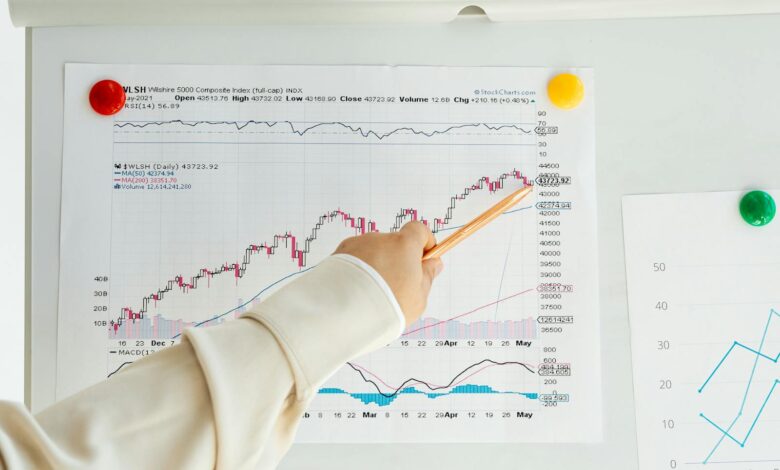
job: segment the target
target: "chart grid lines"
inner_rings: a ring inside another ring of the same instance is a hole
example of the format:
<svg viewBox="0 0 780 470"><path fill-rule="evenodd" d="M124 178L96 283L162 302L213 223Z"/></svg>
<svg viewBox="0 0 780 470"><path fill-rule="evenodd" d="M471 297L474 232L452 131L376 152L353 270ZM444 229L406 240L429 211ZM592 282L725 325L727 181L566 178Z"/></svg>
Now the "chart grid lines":
<svg viewBox="0 0 780 470"><path fill-rule="evenodd" d="M453 231L517 188L535 186L527 204L507 212L445 257L445 269L433 285L426 314L387 346L355 359L318 386L297 434L300 442L464 442L477 431L485 442L553 442L563 439L586 443L600 438L598 286L595 272L594 121L591 101L572 113L550 107L543 93L551 70L515 68L322 67L262 66L221 67L90 65L67 66L65 110L68 136L64 148L60 279L70 284L60 290L58 396L66 396L92 383L123 372L129 363L180 343L186 328L217 328L253 309L282 286L310 272L347 237L399 230L406 222L422 222L437 236ZM128 105L114 118L96 120L80 105L80 90L99 76L111 75L124 86ZM507 96L476 95L474 91L506 89ZM582 69L583 81L591 87L591 71ZM257 83L285 83L281 88L264 88ZM406 384L392 390L382 384Z"/></svg>

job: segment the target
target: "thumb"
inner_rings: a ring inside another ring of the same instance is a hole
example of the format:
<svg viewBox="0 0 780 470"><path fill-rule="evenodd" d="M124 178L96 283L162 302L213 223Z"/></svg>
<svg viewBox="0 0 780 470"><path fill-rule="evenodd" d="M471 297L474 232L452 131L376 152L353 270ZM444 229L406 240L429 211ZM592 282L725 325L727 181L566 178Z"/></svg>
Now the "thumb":
<svg viewBox="0 0 780 470"><path fill-rule="evenodd" d="M426 296L429 290L434 279L440 274L444 267L443 263L440 258L431 258L422 262L422 267L424 280L423 284L426 291Z"/></svg>

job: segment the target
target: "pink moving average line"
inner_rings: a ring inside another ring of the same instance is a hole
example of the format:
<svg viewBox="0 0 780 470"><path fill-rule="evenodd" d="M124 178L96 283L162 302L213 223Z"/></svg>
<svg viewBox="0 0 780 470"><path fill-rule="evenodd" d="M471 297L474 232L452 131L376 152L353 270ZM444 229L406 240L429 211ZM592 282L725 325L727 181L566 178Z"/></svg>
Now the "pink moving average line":
<svg viewBox="0 0 780 470"><path fill-rule="evenodd" d="M268 258L275 254L283 242L291 258L301 270L306 264L306 256L310 250L311 243L317 239L319 230L327 223L339 220L359 234L378 231L376 222L365 217L352 215L339 208L322 214L302 244L297 237L289 232L274 235L272 241L253 244L246 248L242 262L225 263L215 268L202 268L186 282L181 274L167 281L165 286L143 298L141 308L136 312L130 307L122 307L118 319L109 321L109 331L115 334L125 321L136 321L144 318L150 306L164 299L165 294L175 289L185 293L198 288L198 280L205 278L209 287L212 277L226 273L232 273L236 281L243 277L254 254L264 253ZM432 233L436 233L446 227L451 221L458 201L464 200L473 192L487 189L492 194L503 188L507 179L521 181L525 187L533 184L519 170L513 169L494 178L484 176L458 193L450 197L450 203L443 216L434 218L432 223L424 217L414 208L402 208L396 214L394 223L390 231L397 231L407 220L420 221L431 228Z"/></svg>
<svg viewBox="0 0 780 470"><path fill-rule="evenodd" d="M405 336L421 330L434 327L457 319L474 313L483 309L494 305L529 292L536 290L535 288L531 288L510 295L468 311L432 324L420 327L404 332L401 336Z"/></svg>

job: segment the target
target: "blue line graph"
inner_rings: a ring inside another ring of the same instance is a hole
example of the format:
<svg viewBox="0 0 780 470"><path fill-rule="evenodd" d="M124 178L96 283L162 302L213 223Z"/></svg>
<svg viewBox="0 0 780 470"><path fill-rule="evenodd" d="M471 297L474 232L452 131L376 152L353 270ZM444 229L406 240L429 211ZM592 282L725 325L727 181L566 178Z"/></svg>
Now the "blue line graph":
<svg viewBox="0 0 780 470"><path fill-rule="evenodd" d="M373 403L379 406L388 406L401 395L422 395L430 399L434 399L445 396L463 394L501 394L518 395L533 400L538 399L538 393L528 392L498 391L487 385L481 385L466 384L456 386L448 391L442 392L425 392L413 387L407 387L390 396L384 395L380 393L352 393L339 388L323 388L318 391L319 394L327 395L330 394L342 394L347 395L360 401L366 405Z"/></svg>
<svg viewBox="0 0 780 470"><path fill-rule="evenodd" d="M708 463L723 441L727 438L739 445L740 447L744 447L753 431L767 404L780 380L775 379L772 384L761 405L743 438L739 440L730 432L743 415L744 410L753 382L759 359L763 358L777 364L780 359L780 352L774 357L766 355L763 350L769 328L773 318L780 315L777 311L771 308L761 338L758 349L755 349L735 340L697 391L701 394L730 355L738 348L749 352L755 356L752 367L737 414L726 428L719 425L703 413L698 415L722 434L702 463Z"/></svg>
<svg viewBox="0 0 780 470"><path fill-rule="evenodd" d="M302 274L317 266L315 265L287 275L275 281L262 289L247 301L223 313L203 321L197 323L192 327L198 327L210 322L214 321L227 315L246 306L252 302L265 292L283 281L297 275ZM172 336L172 340L178 338L182 333Z"/></svg>
<svg viewBox="0 0 780 470"><path fill-rule="evenodd" d="M449 133L455 130L469 128L477 129L481 128L493 132L509 129L519 131L524 134L531 134L532 130L524 128L520 124L510 123L495 124L487 123L459 123L453 124L441 123L448 126L442 129L426 131L405 125L385 132L376 131L361 125L356 125L338 121L309 123L310 122L252 120L244 121L198 121L170 120L166 121L116 121L113 127L120 128L130 127L135 128L144 128L152 126L159 127L171 125L177 125L190 127L205 126L225 126L234 127L238 132L250 126L264 126L269 129L279 126L289 129L290 134L302 136L316 129L331 127L340 128L364 138L373 137L380 141L384 139L400 133L418 135L429 137ZM304 125L296 127L296 124Z"/></svg>

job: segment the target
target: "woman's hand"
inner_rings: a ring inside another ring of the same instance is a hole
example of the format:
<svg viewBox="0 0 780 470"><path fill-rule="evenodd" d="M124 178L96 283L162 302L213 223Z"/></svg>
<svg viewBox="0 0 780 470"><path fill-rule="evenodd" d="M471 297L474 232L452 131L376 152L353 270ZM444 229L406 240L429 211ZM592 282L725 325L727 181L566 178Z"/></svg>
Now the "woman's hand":
<svg viewBox="0 0 780 470"><path fill-rule="evenodd" d="M370 233L345 239L336 249L335 254L347 254L357 257L375 269L388 284L403 312L408 326L419 318L425 309L433 279L443 270L443 263L437 258L422 261L423 252L435 245L436 240L429 228L420 222L408 222L397 233Z"/></svg>

